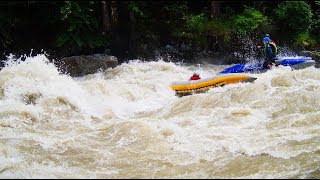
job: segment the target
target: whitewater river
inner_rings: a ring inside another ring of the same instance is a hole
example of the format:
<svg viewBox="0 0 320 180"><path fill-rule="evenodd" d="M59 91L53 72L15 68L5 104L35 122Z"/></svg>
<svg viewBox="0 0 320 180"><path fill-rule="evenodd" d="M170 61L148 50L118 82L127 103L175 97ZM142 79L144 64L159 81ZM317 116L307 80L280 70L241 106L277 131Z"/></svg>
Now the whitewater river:
<svg viewBox="0 0 320 180"><path fill-rule="evenodd" d="M49 63L43 54L21 61L13 59L0 73L0 178L182 178L300 178L320 178L320 69L313 67L292 71L290 67L280 66L262 74L249 74L258 79L252 83L240 83L214 88L205 93L178 98L169 86L171 82L186 80L197 70L203 78L215 75L228 66L222 65L185 65L157 60L150 62L131 61L120 65L112 69L78 78L59 73L58 68Z"/></svg>

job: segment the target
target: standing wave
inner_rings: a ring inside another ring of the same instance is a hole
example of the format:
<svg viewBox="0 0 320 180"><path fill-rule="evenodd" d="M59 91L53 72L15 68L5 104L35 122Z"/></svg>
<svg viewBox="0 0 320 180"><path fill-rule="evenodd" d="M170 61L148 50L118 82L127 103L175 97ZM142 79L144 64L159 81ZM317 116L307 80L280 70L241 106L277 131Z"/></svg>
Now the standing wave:
<svg viewBox="0 0 320 180"><path fill-rule="evenodd" d="M251 74L258 78L252 83L239 83L210 89L207 93L197 94L178 98L169 86L171 82L185 80L196 71L203 77L213 76L227 66L221 65L206 65L180 64L158 60L147 62L133 60L102 72L74 78L60 72L59 68L50 63L46 56L42 54L24 59L9 58L5 67L0 72L0 169L0 178L264 178L320 178L319 166L320 162L320 76L319 69L312 67L293 71L290 67L281 66L260 74Z"/></svg>

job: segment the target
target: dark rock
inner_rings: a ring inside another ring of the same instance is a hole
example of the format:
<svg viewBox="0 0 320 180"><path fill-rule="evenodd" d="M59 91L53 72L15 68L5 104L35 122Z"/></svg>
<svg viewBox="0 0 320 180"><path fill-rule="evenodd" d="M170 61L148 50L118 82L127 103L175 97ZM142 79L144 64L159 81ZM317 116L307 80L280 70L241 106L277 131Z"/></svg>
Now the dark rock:
<svg viewBox="0 0 320 180"><path fill-rule="evenodd" d="M113 68L117 66L118 64L118 60L115 56L111 56L104 54L95 54L91 55L87 55L75 56L67 57L63 58L59 61L57 63L60 68L60 70L64 73L68 74L73 77L77 77L98 72L99 71L103 71L109 68Z"/></svg>
<svg viewBox="0 0 320 180"><path fill-rule="evenodd" d="M311 57L316 62L315 67L318 68L320 67L320 52L318 51L301 51L299 54L299 55L304 56Z"/></svg>

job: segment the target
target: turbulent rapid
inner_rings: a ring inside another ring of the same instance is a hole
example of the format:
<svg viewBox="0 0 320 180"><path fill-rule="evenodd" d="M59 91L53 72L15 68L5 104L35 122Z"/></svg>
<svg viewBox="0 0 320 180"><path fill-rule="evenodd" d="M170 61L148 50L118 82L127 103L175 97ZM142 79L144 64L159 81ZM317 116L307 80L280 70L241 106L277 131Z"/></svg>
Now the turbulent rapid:
<svg viewBox="0 0 320 180"><path fill-rule="evenodd" d="M196 70L203 77L215 75L228 66L206 64L194 65L182 64L157 60L149 62L133 60L102 72L76 78L59 72L59 68L50 63L44 54L22 60L11 58L0 72L0 178L201 178L302 178L320 178L320 69L312 67L293 71L289 66L279 66L262 74L250 74L258 79L251 83L238 83L210 89L207 93L196 94L179 98L169 86L172 81L187 80Z"/></svg>

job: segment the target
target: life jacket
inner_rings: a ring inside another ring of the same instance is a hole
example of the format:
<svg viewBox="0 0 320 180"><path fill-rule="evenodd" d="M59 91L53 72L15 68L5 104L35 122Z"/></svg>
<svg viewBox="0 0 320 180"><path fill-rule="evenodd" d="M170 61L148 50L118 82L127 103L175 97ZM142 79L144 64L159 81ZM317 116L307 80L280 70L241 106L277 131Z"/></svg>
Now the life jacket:
<svg viewBox="0 0 320 180"><path fill-rule="evenodd" d="M274 42L271 42L267 43L265 46L264 44L263 50L263 52L262 50L264 56L266 56L268 51L272 56L276 57L275 56L279 54L276 44Z"/></svg>
<svg viewBox="0 0 320 180"><path fill-rule="evenodd" d="M272 41L269 43L275 55L278 55L279 53L276 45L275 42Z"/></svg>

